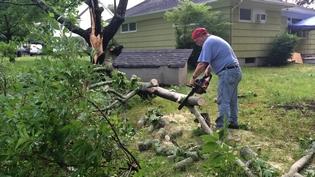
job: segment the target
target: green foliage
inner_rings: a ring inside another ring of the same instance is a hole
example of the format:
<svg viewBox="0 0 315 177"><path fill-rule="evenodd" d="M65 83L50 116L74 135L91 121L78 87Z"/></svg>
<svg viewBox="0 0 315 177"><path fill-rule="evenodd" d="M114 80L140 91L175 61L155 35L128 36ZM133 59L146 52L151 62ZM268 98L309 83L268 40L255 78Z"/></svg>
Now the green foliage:
<svg viewBox="0 0 315 177"><path fill-rule="evenodd" d="M141 161L142 170L141 168L134 176L135 177L154 176L163 176L165 177L169 176L170 171L174 170L173 169L169 167L172 167L172 163L171 165L163 156L157 156L153 158L142 158L146 160ZM159 171L156 169L163 169L163 171Z"/></svg>
<svg viewBox="0 0 315 177"><path fill-rule="evenodd" d="M2 42L0 42L0 56L9 58L10 63L11 62L15 62L16 52L17 48L15 43L13 42L6 43Z"/></svg>
<svg viewBox="0 0 315 177"><path fill-rule="evenodd" d="M0 36L0 41L4 41L8 42L13 40L17 41L21 41L25 40L25 37L31 32L33 28L36 28L35 25L36 22L40 22L42 18L42 14L40 10L34 6L18 5L16 5L8 3L1 3L0 8L0 32L4 34L5 38L1 39L1 37ZM30 1L28 0L20 0L15 2L19 3L30 3Z"/></svg>
<svg viewBox="0 0 315 177"><path fill-rule="evenodd" d="M144 117L143 118L143 123L145 126L149 126L152 128L150 128L151 130L149 131L152 131L156 129L158 129L164 126L163 123L164 123L161 119L163 115L162 110L161 112L161 107L152 107L154 108L149 108L147 112L146 112Z"/></svg>
<svg viewBox="0 0 315 177"><path fill-rule="evenodd" d="M294 35L286 33L284 33L276 37L272 43L271 49L270 49L267 62L267 65L276 66L280 66L288 64L288 58L290 58L293 51L296 46L298 39L298 37Z"/></svg>
<svg viewBox="0 0 315 177"><path fill-rule="evenodd" d="M53 37L45 35L41 35L42 39L45 43L45 50L44 52L52 56L53 58L70 60L75 58L79 55L81 57L86 56L88 53L88 47L86 43L83 38L79 37L75 37L71 36L67 37L66 35L62 35L61 37Z"/></svg>
<svg viewBox="0 0 315 177"><path fill-rule="evenodd" d="M221 141L220 140L220 136L217 132L212 135L203 135L202 138L203 144L202 148L202 152L207 159L205 164L204 167L208 172L214 176L226 177L227 176L243 176L244 174L237 164L234 162L236 161L236 157L233 153L233 149Z"/></svg>
<svg viewBox="0 0 315 177"><path fill-rule="evenodd" d="M300 146L303 150L308 149L310 148L313 142L315 142L315 139L311 138L313 137L304 137L306 138L301 137L300 136L299 141Z"/></svg>
<svg viewBox="0 0 315 177"><path fill-rule="evenodd" d="M32 3L32 1L26 0L20 0L15 2L17 4L2 2L0 8L0 31L0 41L4 41L8 42L12 40L19 41L38 40L36 33L53 34L53 30L59 29L58 24L55 20L53 13L46 14L42 9L35 5L22 5ZM77 23L77 17L79 13L77 7L82 4L83 0L61 0L57 1L53 0L45 0L44 2L57 12L67 18L76 25ZM5 36L1 38L1 35Z"/></svg>
<svg viewBox="0 0 315 177"><path fill-rule="evenodd" d="M200 47L195 46L191 38L191 34L192 30L196 27L204 27L208 29L211 34L217 35L227 39L228 33L227 28L229 24L222 14L218 11L212 10L211 6L204 4L198 4L194 3L190 0L183 0L175 10L169 11L165 13L165 19L170 22L172 22L175 26L176 36L176 40L177 48L194 48L194 52L189 60L189 64L194 66L196 62L200 52Z"/></svg>
<svg viewBox="0 0 315 177"><path fill-rule="evenodd" d="M279 172L271 166L265 161L261 159L257 158L259 159L256 159L252 162L251 162L250 166L254 173L258 175L256 176L263 177L275 177L279 176Z"/></svg>
<svg viewBox="0 0 315 177"><path fill-rule="evenodd" d="M87 90L84 84L87 80L91 80L94 75L91 71L91 67L86 62L69 60L52 60L42 59L35 62L32 67L27 69L23 72L15 72L16 76L10 85L7 90L7 96L0 94L0 147L0 176L50 176L53 174L55 176L112 176L120 172L120 168L126 166L126 157L117 144L113 139L114 135L110 126L89 102L95 98L96 92ZM118 127L117 132L123 136L128 133L129 127L122 124L119 117L112 117L110 120L115 127ZM100 107L105 106L113 102L114 97L105 94L104 96L98 94ZM14 71L12 65L7 66ZM124 86L127 90L130 88Z"/></svg>
<svg viewBox="0 0 315 177"><path fill-rule="evenodd" d="M3 94L5 96L7 95L8 79L6 68L6 67L1 64L0 65L0 94Z"/></svg>

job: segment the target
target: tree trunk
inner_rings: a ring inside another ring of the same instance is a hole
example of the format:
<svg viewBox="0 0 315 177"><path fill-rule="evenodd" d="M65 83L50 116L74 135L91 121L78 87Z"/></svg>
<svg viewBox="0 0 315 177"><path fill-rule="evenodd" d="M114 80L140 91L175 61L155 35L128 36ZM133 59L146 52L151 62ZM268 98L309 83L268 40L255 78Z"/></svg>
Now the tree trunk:
<svg viewBox="0 0 315 177"><path fill-rule="evenodd" d="M91 28L84 30L78 26L74 25L70 20L64 17L60 14L54 9L46 4L43 0L32 0L35 4L48 14L49 13L54 14L54 17L59 23L64 25L68 30L84 38L85 40L92 49L90 54L91 58L91 62L94 64L104 64L105 60L105 52L108 45L110 41L118 30L120 26L124 21L125 13L127 6L128 0L120 0L117 8L116 12L110 22L106 27L102 27L101 13L105 10L101 7L99 7L98 0L86 0L85 2L89 7L91 22Z"/></svg>
<svg viewBox="0 0 315 177"><path fill-rule="evenodd" d="M292 177L300 175L297 173L308 163L309 163L313 156L314 156L315 152L315 141L314 143L313 141L312 146L307 152L305 156L304 156L292 165L289 171L289 172L282 176L283 177Z"/></svg>
<svg viewBox="0 0 315 177"><path fill-rule="evenodd" d="M181 94L182 93L173 92L164 88L160 87L156 86L158 87L153 87L145 89L145 91L158 96L174 102L181 103L183 100L187 95ZM200 106L205 104L205 103L204 99L197 97L192 96L191 98L190 96L187 102L187 105L194 106Z"/></svg>

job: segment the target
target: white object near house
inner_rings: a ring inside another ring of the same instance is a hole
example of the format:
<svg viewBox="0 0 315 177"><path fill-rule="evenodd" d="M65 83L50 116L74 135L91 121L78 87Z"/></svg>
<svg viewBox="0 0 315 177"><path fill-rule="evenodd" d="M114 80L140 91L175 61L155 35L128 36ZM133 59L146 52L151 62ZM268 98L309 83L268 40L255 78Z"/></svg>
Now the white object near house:
<svg viewBox="0 0 315 177"><path fill-rule="evenodd" d="M161 49L157 50L123 50L121 54L113 61L113 66L119 70L127 74L128 77L131 77L132 75L136 75L146 82L152 79L157 79L160 84L171 85L183 85L187 83L187 63L188 59L191 55L192 49Z"/></svg>
<svg viewBox="0 0 315 177"><path fill-rule="evenodd" d="M42 48L44 47L40 44L30 44L30 52L29 50L30 55L38 55L42 53Z"/></svg>

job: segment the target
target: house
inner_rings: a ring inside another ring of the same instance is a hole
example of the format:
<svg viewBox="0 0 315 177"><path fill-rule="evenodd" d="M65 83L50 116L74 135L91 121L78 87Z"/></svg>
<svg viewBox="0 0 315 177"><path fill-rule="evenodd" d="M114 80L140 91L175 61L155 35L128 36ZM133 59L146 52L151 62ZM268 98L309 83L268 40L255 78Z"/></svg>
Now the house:
<svg viewBox="0 0 315 177"><path fill-rule="evenodd" d="M229 39L228 41L232 46L239 60L241 65L254 66L262 64L267 55L272 42L276 36L287 30L287 17L282 15L282 9L287 9L295 6L296 5L279 0L191 0L196 3L205 3L211 6L215 10L221 11L226 18L231 24L228 29L229 33ZM165 11L175 8L178 4L178 0L145 0L145 1L132 8L127 10L125 22L117 33L115 39L127 49L161 49L163 48L174 49L176 45L175 34L175 30L172 24L165 21L164 16Z"/></svg>
<svg viewBox="0 0 315 177"><path fill-rule="evenodd" d="M287 18L287 23L289 26L289 30L290 32L298 35L299 39L296 51L300 53L301 53L304 63L307 63L314 64L315 62L315 11L312 9L310 9L302 7L291 7L293 8L283 9L282 12L283 16Z"/></svg>
<svg viewBox="0 0 315 177"><path fill-rule="evenodd" d="M187 80L187 61L190 55L191 55L192 49L171 49L149 50L127 50L123 49L122 53L114 60L113 65L114 67L123 72L126 73L129 78L133 75L140 77L144 81L148 82L152 79L157 79L160 84L171 85L182 85L186 84Z"/></svg>

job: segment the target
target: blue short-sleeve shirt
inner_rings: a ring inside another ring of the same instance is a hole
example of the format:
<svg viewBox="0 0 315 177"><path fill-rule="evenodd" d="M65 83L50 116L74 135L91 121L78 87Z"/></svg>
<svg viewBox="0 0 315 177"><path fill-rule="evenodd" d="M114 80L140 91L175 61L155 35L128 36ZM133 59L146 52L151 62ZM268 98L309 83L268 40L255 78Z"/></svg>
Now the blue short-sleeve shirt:
<svg viewBox="0 0 315 177"><path fill-rule="evenodd" d="M223 39L219 37L214 35L210 35L203 44L201 52L198 59L198 62L204 62L209 63L213 72L217 74L225 67L235 65L239 65L237 58L231 46Z"/></svg>

